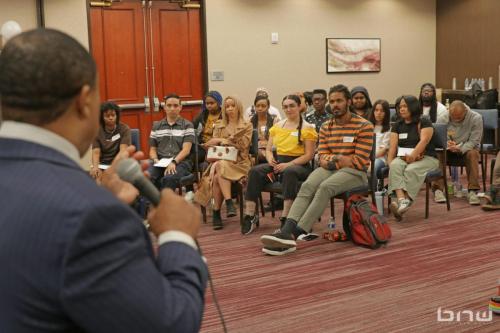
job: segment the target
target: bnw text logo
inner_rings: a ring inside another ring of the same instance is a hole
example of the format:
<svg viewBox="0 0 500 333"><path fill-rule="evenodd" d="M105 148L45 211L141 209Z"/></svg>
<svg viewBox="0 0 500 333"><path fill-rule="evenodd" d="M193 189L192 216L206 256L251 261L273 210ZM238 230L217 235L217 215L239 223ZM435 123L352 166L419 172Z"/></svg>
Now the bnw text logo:
<svg viewBox="0 0 500 333"><path fill-rule="evenodd" d="M455 312L451 310L442 310L440 306L437 310L437 322L451 322L455 321L459 322L468 320L470 322L476 321L481 322L488 322L492 321L492 311L488 310L483 312L479 311L475 312L475 313L471 310L464 310Z"/></svg>

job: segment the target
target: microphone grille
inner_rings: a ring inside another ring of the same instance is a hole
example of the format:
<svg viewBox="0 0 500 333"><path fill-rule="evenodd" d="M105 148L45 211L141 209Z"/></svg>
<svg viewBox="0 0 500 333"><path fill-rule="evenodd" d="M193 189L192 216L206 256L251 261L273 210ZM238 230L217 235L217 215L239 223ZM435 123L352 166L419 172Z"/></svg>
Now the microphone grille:
<svg viewBox="0 0 500 333"><path fill-rule="evenodd" d="M120 178L125 181L132 183L134 183L137 179L141 177L142 175L141 169L139 164L136 160L131 158L127 158L118 162L117 167L117 172Z"/></svg>

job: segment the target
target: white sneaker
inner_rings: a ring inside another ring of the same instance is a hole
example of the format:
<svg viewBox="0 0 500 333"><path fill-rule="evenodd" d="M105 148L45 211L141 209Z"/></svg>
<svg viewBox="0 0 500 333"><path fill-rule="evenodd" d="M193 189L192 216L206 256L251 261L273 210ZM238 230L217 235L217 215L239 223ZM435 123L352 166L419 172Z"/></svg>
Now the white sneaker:
<svg viewBox="0 0 500 333"><path fill-rule="evenodd" d="M280 256L288 254L296 251L296 247L284 248L272 248L264 247L263 249L262 247L262 252L269 255L276 256Z"/></svg>
<svg viewBox="0 0 500 333"><path fill-rule="evenodd" d="M434 201L437 203L446 203L446 198L444 194L441 190L435 190L434 195Z"/></svg>
<svg viewBox="0 0 500 333"><path fill-rule="evenodd" d="M409 209L411 205L411 201L408 199L402 199L404 200L399 200L399 205L398 212L401 216L402 215Z"/></svg>
<svg viewBox="0 0 500 333"><path fill-rule="evenodd" d="M477 195L476 192L472 191L468 193L468 201L470 205L480 205L480 200Z"/></svg>
<svg viewBox="0 0 500 333"><path fill-rule="evenodd" d="M401 221L402 217L398 210L399 210L399 206L396 198L394 198L391 203L390 206L390 210L396 219L397 221Z"/></svg>

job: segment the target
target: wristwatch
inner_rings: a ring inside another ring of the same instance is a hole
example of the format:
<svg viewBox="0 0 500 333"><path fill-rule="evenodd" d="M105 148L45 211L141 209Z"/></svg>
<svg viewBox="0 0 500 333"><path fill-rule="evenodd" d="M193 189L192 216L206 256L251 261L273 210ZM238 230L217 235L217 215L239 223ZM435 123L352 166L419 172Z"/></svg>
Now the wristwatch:
<svg viewBox="0 0 500 333"><path fill-rule="evenodd" d="M177 161L174 159L172 159L171 163L175 163L173 164L177 165Z"/></svg>

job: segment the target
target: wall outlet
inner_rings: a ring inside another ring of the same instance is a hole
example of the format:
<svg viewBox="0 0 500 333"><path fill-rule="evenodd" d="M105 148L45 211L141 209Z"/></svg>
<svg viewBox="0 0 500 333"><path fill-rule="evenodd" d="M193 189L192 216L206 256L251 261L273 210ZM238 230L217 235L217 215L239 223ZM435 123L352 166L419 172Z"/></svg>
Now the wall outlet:
<svg viewBox="0 0 500 333"><path fill-rule="evenodd" d="M220 71L218 70L216 71L212 71L211 74L211 81L224 81L224 71Z"/></svg>

